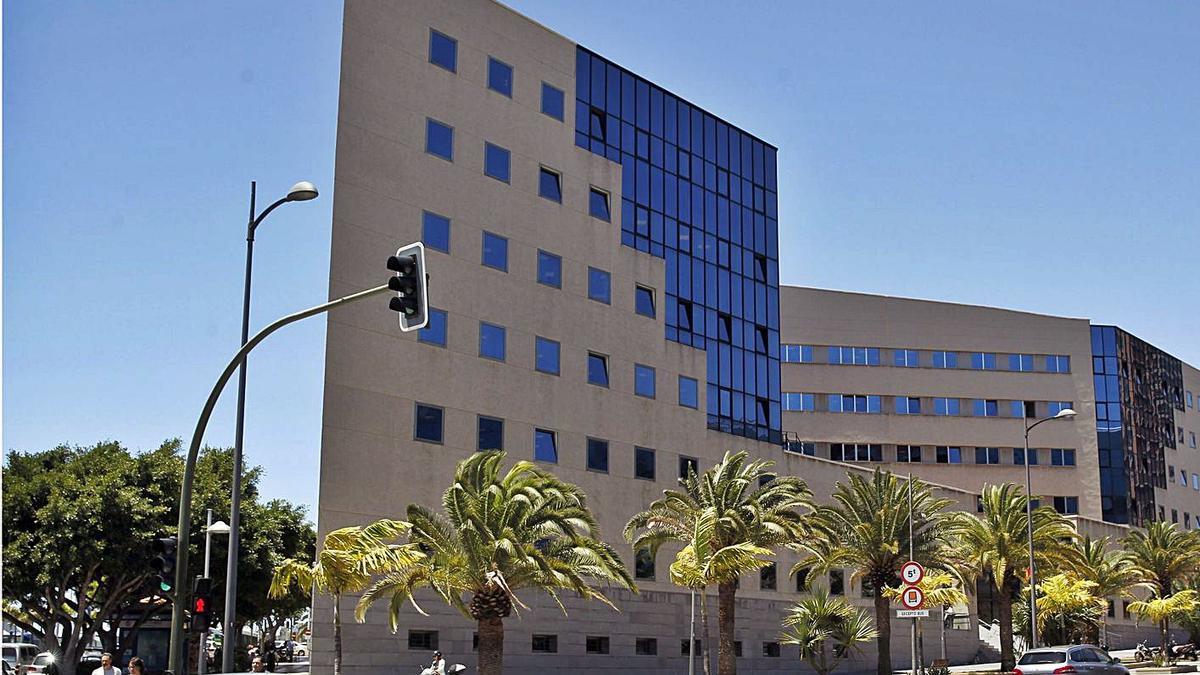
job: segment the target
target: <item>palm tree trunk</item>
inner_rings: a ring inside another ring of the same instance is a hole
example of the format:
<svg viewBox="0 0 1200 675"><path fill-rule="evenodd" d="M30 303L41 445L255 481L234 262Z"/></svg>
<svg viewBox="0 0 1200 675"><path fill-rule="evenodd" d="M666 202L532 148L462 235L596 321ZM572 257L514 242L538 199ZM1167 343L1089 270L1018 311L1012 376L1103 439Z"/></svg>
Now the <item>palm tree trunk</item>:
<svg viewBox="0 0 1200 675"><path fill-rule="evenodd" d="M718 675L736 675L736 661L734 653L734 631L736 623L735 615L736 605L736 587L734 581L723 581L718 586L718 599L719 603L718 620L719 641L718 660Z"/></svg>
<svg viewBox="0 0 1200 675"><path fill-rule="evenodd" d="M1168 646L1169 638L1169 620L1163 619L1160 624L1161 635L1160 646L1164 661L1164 665L1170 665L1171 657Z"/></svg>
<svg viewBox="0 0 1200 675"><path fill-rule="evenodd" d="M478 671L480 675L501 675L503 670L503 645L504 633L503 618L491 618L478 621L479 644Z"/></svg>
<svg viewBox="0 0 1200 675"><path fill-rule="evenodd" d="M333 598L334 636L334 652L333 671L334 675L341 675L342 669L342 641L340 611L340 594L334 593Z"/></svg>
<svg viewBox="0 0 1200 675"><path fill-rule="evenodd" d="M711 648L709 640L710 631L709 628L709 619L706 605L707 587L700 588L700 605L702 625L701 651L703 671L703 675L710 675L711 663Z"/></svg>
<svg viewBox="0 0 1200 675"><path fill-rule="evenodd" d="M877 639L877 669L878 675L892 675L891 653L890 640L891 636L890 613L890 608L888 600L882 593L884 587L883 583L876 583L873 603L876 617Z"/></svg>
<svg viewBox="0 0 1200 675"><path fill-rule="evenodd" d="M1005 583L998 588L996 595L998 603L1001 655L1001 671L1012 671L1015 665L1012 614L1012 597L1009 584ZM998 587L993 582L993 589Z"/></svg>

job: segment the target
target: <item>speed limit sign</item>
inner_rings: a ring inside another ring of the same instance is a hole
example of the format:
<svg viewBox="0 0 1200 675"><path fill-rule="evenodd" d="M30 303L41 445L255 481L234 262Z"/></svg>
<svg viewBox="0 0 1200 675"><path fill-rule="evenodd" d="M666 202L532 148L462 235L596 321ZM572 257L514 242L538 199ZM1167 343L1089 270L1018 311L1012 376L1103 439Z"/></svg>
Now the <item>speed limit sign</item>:
<svg viewBox="0 0 1200 675"><path fill-rule="evenodd" d="M907 609L919 609L923 605L924 599L924 595L920 588L913 586L904 588L901 597L901 603Z"/></svg>
<svg viewBox="0 0 1200 675"><path fill-rule="evenodd" d="M915 561L908 561L902 565L900 572L902 581L907 585L916 585L923 579L925 572L924 567Z"/></svg>

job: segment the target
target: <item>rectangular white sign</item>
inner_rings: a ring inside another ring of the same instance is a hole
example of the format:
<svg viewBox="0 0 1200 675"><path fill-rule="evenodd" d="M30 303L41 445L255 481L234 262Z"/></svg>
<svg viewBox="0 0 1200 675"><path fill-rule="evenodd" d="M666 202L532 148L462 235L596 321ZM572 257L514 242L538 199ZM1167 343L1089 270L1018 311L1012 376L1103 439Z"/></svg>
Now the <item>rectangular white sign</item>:
<svg viewBox="0 0 1200 675"><path fill-rule="evenodd" d="M930 616L930 609L917 609L915 610L899 609L896 614L897 618L926 618Z"/></svg>

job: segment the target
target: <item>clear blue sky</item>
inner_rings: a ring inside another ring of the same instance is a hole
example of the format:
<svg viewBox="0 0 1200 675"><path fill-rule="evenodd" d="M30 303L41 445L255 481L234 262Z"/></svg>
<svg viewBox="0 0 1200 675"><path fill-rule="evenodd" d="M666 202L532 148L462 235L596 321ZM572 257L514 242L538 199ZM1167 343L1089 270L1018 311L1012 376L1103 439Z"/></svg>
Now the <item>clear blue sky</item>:
<svg viewBox="0 0 1200 675"><path fill-rule="evenodd" d="M782 276L785 283L942 299L1085 317L1119 325L1194 364L1200 364L1200 132L1200 5L1184 3L747 3L520 0L514 8L779 146ZM248 183L258 179L262 202L282 194L294 180L311 179L324 191L318 201L282 207L262 228L256 254L253 326L325 298L342 10L335 2L72 3L4 3L4 448L30 450L113 438L141 450L172 436L188 437L211 383L237 344ZM316 502L324 337L323 320L288 328L251 359L246 445L248 461L266 466L265 494ZM219 407L207 441L232 444L233 389Z"/></svg>

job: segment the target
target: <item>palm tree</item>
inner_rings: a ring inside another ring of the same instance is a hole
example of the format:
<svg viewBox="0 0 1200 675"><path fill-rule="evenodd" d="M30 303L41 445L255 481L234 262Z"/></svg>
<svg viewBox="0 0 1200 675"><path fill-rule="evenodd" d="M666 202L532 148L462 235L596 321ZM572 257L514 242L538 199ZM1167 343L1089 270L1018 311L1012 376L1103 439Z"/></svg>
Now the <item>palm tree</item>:
<svg viewBox="0 0 1200 675"><path fill-rule="evenodd" d="M1132 597L1132 590L1142 584L1141 573L1124 550L1112 550L1109 536L1094 540L1089 535L1079 542L1079 562L1075 570L1077 578L1094 583L1093 593L1107 602L1109 598L1118 600ZM1100 634L1094 637L1101 643L1107 642L1106 618L1107 611L1100 616Z"/></svg>
<svg viewBox="0 0 1200 675"><path fill-rule="evenodd" d="M804 514L812 509L812 496L803 479L791 476L774 477L767 470L773 463L761 460L749 461L746 452L727 453L719 464L699 475L692 474L680 481L681 490L664 490L664 496L630 519L625 528L626 539L637 549L647 547L654 556L663 543L676 542L692 544L697 560L712 558L706 568L712 576L702 578L705 584L716 583L718 587L718 672L722 675L735 675L734 636L737 581L741 573L764 565L755 549L770 551L775 547L795 542L805 531ZM729 556L716 557L724 550ZM699 532L700 542L693 541Z"/></svg>
<svg viewBox="0 0 1200 675"><path fill-rule="evenodd" d="M498 675L502 672L504 621L517 607L528 609L515 594L525 588L543 591L566 613L558 594L561 589L617 608L592 582L601 581L635 591L634 582L614 549L599 539L599 530L581 489L525 461L516 462L506 473L501 473L504 452L479 452L458 464L452 485L443 493L444 516L417 504L408 506L407 517L413 527L409 540L427 554L422 561L388 571L362 595L355 614L361 622L369 607L376 601L388 597L390 626L395 632L405 600L424 615L412 594L420 587L429 587L448 604L478 623L480 674Z"/></svg>
<svg viewBox="0 0 1200 675"><path fill-rule="evenodd" d="M1200 532L1179 530L1172 524L1158 520L1146 528L1132 531L1122 540L1130 560L1138 571L1143 584L1150 589L1153 598L1165 599L1186 585L1186 581L1200 572ZM1167 613L1163 619L1162 630L1169 632L1171 614Z"/></svg>
<svg viewBox="0 0 1200 675"><path fill-rule="evenodd" d="M1135 601L1129 605L1129 612L1141 618L1147 618L1158 625L1160 629L1160 657L1165 665L1172 661L1171 655L1168 649L1170 618L1177 616L1183 616L1194 612L1200 604L1197 598L1197 591L1190 589L1186 589L1170 595L1162 596L1154 596L1145 601Z"/></svg>
<svg viewBox="0 0 1200 675"><path fill-rule="evenodd" d="M910 487L912 491L912 556L927 565L941 566L945 557L946 535L944 508L952 502L948 499L935 497L926 483L917 479L905 480L877 468L870 477L849 473L847 481L837 483L833 495L833 505L818 507L812 518L813 536L808 537L796 547L812 556L797 564L792 573L810 565L814 572L822 574L834 569L847 567L855 569L854 576L875 590L874 599L879 675L891 675L890 608L883 589L898 585L898 570L910 556L909 517Z"/></svg>
<svg viewBox="0 0 1200 675"><path fill-rule="evenodd" d="M784 619L785 630L780 637L781 643L799 645L800 654L819 675L827 675L837 667L838 661L849 656L852 651L861 649L860 644L868 642L878 636L869 616L864 612L848 604L843 598L835 597L831 598L825 589L819 589L810 596L794 604Z"/></svg>
<svg viewBox="0 0 1200 675"><path fill-rule="evenodd" d="M312 563L287 558L276 567L269 590L269 596L278 598L286 595L293 583L304 593L314 589L333 596L334 641L334 675L341 675L342 651L340 601L342 595L361 591L369 585L374 574L387 569L398 569L415 563L424 557L416 545L389 543L409 531L411 525L402 521L382 519L363 527L348 527L332 531L326 535L322 548Z"/></svg>
<svg viewBox="0 0 1200 675"><path fill-rule="evenodd" d="M1067 644L1080 642L1090 639L1089 635L1094 634L1106 612L1107 600L1097 593L1096 582L1078 578L1072 573L1060 573L1041 580L1037 585L1038 598L1037 602L1038 624L1042 639L1049 644Z"/></svg>
<svg viewBox="0 0 1200 675"><path fill-rule="evenodd" d="M973 581L987 580L998 602L1001 649L1001 669L1007 671L1014 667L1012 606L1013 596L1020 588L1021 580L1018 574L1028 566L1029 541L1026 508L1028 500L1019 485L1009 484L985 485L981 495L982 514L956 513L952 515L952 529L956 541L955 550L963 576ZM1071 544L1077 535L1069 520L1049 507L1042 506L1032 510L1034 560L1038 570L1072 568L1076 562L1075 549Z"/></svg>
<svg viewBox="0 0 1200 675"><path fill-rule="evenodd" d="M943 624L941 629L943 642L945 637L945 608L968 604L968 599L962 588L962 580L952 573L938 569L927 568L922 579L917 585L923 592L925 607L941 607ZM902 589L898 587L887 587L884 591L884 596L898 604L902 595ZM921 646L922 660L924 647L923 636L924 622L917 622L918 641Z"/></svg>

